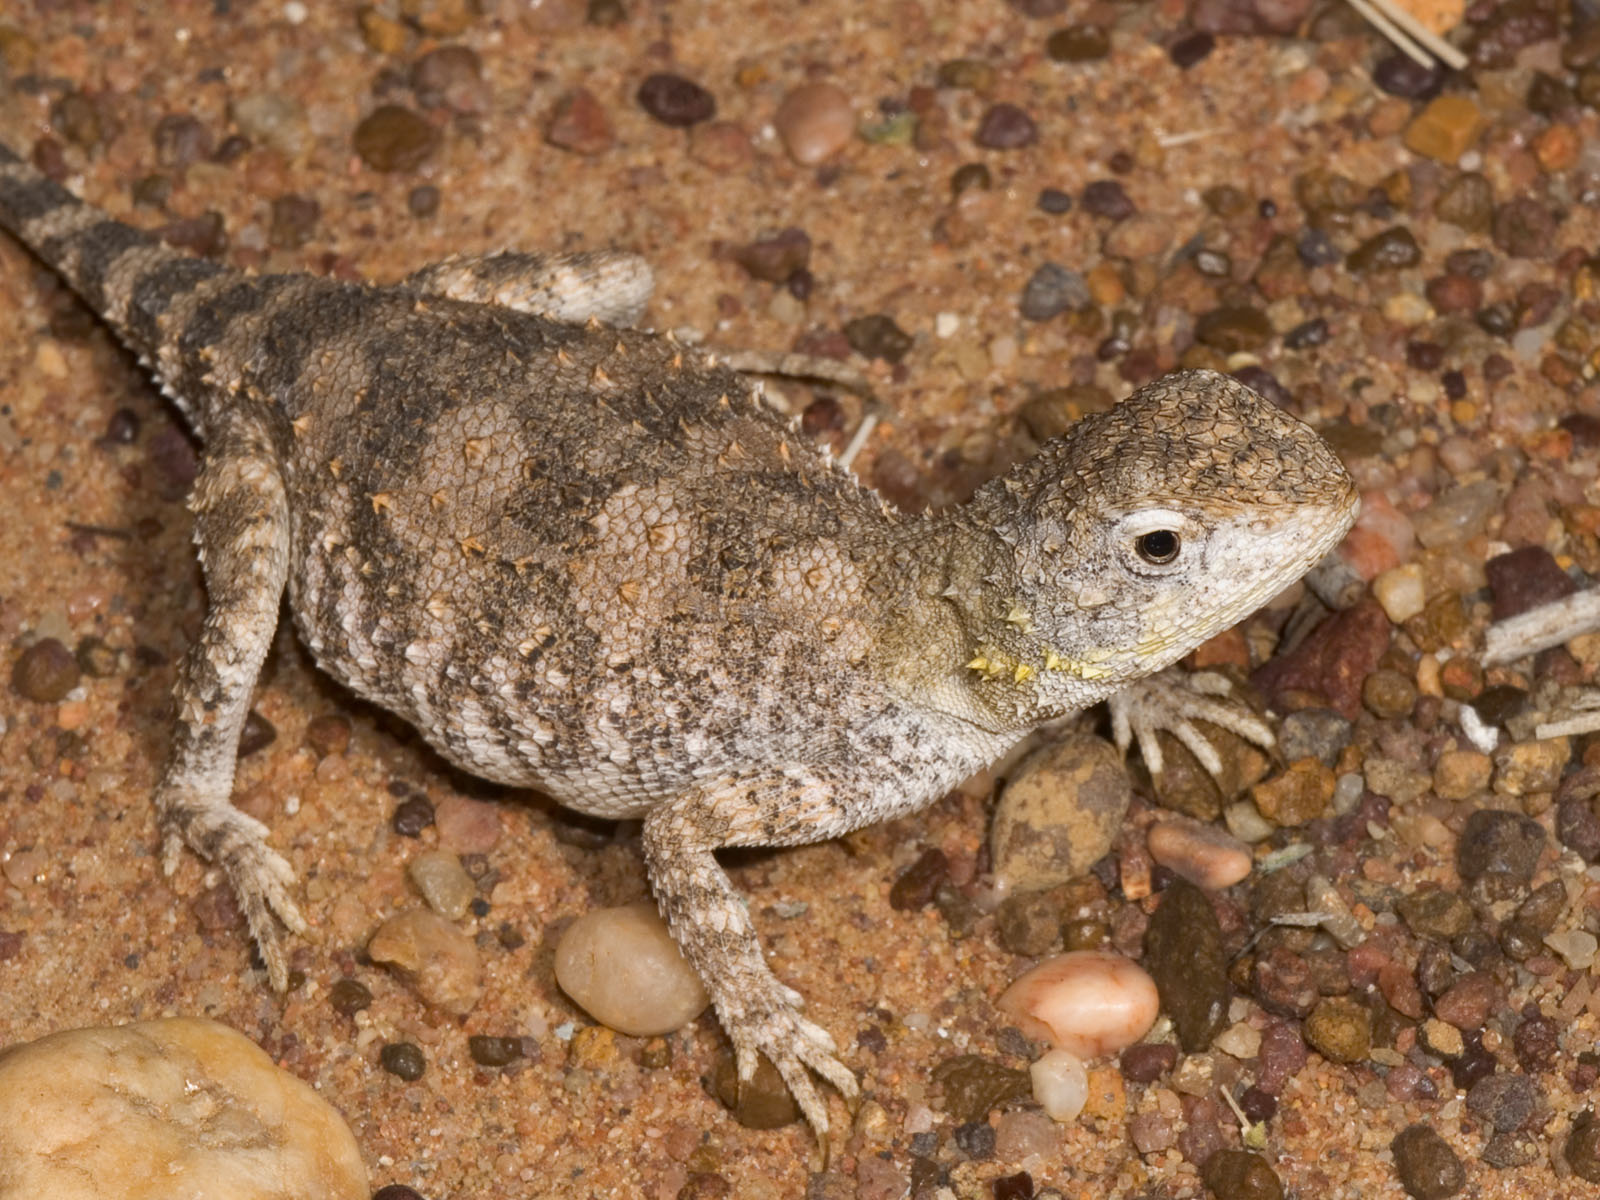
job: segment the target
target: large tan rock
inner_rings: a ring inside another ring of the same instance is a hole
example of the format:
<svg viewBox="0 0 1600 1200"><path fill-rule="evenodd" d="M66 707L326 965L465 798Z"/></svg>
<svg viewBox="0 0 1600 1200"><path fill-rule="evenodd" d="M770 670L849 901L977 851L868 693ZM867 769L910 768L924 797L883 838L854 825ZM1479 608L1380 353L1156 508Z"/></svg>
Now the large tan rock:
<svg viewBox="0 0 1600 1200"><path fill-rule="evenodd" d="M993 821L991 840L995 876L1012 890L1023 892L1042 890L1081 876L1110 849L1130 803L1132 790L1120 753L1108 741L1088 734L1071 734L1038 750L1020 764L1002 792Z"/></svg>
<svg viewBox="0 0 1600 1200"><path fill-rule="evenodd" d="M122 1026L64 1031L0 1051L0 1200L310 1200L367 1200L367 1173L354 1138L341 1116L308 1085L279 1068L252 1041L225 1025L202 1019L178 1018Z"/></svg>

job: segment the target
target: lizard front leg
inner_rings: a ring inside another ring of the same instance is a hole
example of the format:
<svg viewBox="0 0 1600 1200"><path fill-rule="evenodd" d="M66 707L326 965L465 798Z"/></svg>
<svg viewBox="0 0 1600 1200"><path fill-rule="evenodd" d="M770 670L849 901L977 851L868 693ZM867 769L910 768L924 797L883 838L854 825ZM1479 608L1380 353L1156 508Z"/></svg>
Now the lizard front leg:
<svg viewBox="0 0 1600 1200"><path fill-rule="evenodd" d="M1174 668L1135 682L1106 701L1111 712L1114 741L1124 754L1135 739L1152 776L1161 776L1165 766L1156 733L1165 730L1178 739L1213 777L1221 775L1223 767L1218 751L1192 723L1199 719L1231 732L1269 752L1276 745L1273 729L1230 694L1230 683L1216 672L1183 673Z"/></svg>
<svg viewBox="0 0 1600 1200"><path fill-rule="evenodd" d="M797 768L712 781L653 810L644 821L643 842L647 867L659 905L680 948L705 983L720 1020L734 1047L739 1078L748 1082L757 1067L757 1054L765 1055L778 1070L820 1140L830 1127L826 1109L809 1074L815 1072L851 1101L859 1094L855 1075L837 1058L835 1042L825 1030L799 1013L802 998L773 975L747 911L712 852L722 846L799 845L828 839L856 826L836 797L847 781L830 771Z"/></svg>
<svg viewBox="0 0 1600 1200"><path fill-rule="evenodd" d="M306 926L288 891L295 879L291 867L267 845L267 828L231 805L238 739L248 711L252 690L275 629L289 561L289 518L285 492L267 434L249 419L236 416L225 421L208 442L204 468L189 503L196 514L196 538L209 600L203 632L184 658L176 688L177 730L154 797L163 837L163 869L172 875L184 843L223 869L240 902L275 989L285 991L289 974L273 914L296 933Z"/></svg>

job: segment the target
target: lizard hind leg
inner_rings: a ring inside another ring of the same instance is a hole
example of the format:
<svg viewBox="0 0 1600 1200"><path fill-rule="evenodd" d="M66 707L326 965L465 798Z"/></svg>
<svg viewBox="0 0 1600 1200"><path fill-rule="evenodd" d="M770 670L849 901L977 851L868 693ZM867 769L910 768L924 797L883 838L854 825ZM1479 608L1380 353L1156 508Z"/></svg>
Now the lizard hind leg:
<svg viewBox="0 0 1600 1200"><path fill-rule="evenodd" d="M290 894L295 875L287 863L267 845L267 828L230 804L237 746L258 672L274 633L289 561L289 519L285 492L267 435L246 418L234 415L208 443L204 468L191 499L208 597L208 610L201 636L185 655L176 689L177 730L154 797L163 838L163 870L172 875L184 843L226 872L277 991L285 991L289 975L276 921L302 933L306 926Z"/></svg>
<svg viewBox="0 0 1600 1200"><path fill-rule="evenodd" d="M814 1072L852 1102L860 1093L855 1075L837 1057L835 1042L825 1029L800 1014L801 996L774 976L746 908L712 853L719 846L796 845L825 840L858 825L833 798L840 783L817 771L771 771L706 784L654 809L644 821L643 844L650 880L674 938L705 984L734 1049L740 1080L749 1081L762 1054L777 1068L809 1124L825 1144L829 1123L826 1107L811 1078Z"/></svg>

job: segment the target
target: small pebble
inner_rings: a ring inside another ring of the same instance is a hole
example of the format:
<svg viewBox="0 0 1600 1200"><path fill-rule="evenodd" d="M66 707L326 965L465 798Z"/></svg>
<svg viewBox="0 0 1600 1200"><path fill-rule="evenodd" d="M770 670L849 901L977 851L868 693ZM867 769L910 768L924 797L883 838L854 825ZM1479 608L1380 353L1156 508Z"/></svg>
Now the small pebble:
<svg viewBox="0 0 1600 1200"><path fill-rule="evenodd" d="M1046 188L1041 190L1036 202L1037 206L1041 211L1051 215L1060 215L1071 211L1073 204L1073 199L1069 193L1055 188Z"/></svg>
<svg viewBox="0 0 1600 1200"><path fill-rule="evenodd" d="M1592 1183L1600 1183L1600 1121L1596 1121L1593 1109L1586 1109L1575 1121L1562 1150L1563 1158L1576 1176Z"/></svg>
<svg viewBox="0 0 1600 1200"><path fill-rule="evenodd" d="M53 637L47 637L39 640L22 652L13 665L10 682L13 690L26 700L42 703L53 703L64 699L80 682L81 670L76 657L61 641Z"/></svg>
<svg viewBox="0 0 1600 1200"><path fill-rule="evenodd" d="M998 1010L1012 1018L1025 1035L1085 1059L1116 1052L1138 1041L1154 1022L1160 1002L1154 981L1140 966L1121 956L1107 951L1075 951L1045 960L1016 979L995 1003Z"/></svg>
<svg viewBox="0 0 1600 1200"><path fill-rule="evenodd" d="M1109 36L1104 28L1094 25L1080 24L1064 28L1053 33L1046 39L1046 53L1053 61L1069 63L1095 61L1106 58L1111 48Z"/></svg>
<svg viewBox="0 0 1600 1200"><path fill-rule="evenodd" d="M1051 1119L1059 1123L1074 1122L1087 1104L1089 1087L1087 1071L1082 1060L1068 1050L1054 1048L1032 1064L1029 1070L1033 1096Z"/></svg>
<svg viewBox="0 0 1600 1200"><path fill-rule="evenodd" d="M1221 890L1241 881L1249 875L1253 864L1253 857L1247 845L1212 825L1189 820L1164 820L1151 828L1147 836L1147 843L1151 856L1159 863L1195 885L1210 890Z"/></svg>
<svg viewBox="0 0 1600 1200"><path fill-rule="evenodd" d="M413 171L431 157L438 147L440 140L439 132L425 119L408 109L397 105L382 105L359 123L351 139L356 153L369 168L384 173L401 173Z"/></svg>
<svg viewBox="0 0 1600 1200"><path fill-rule="evenodd" d="M1543 1109L1543 1095L1534 1081L1525 1075L1507 1072L1497 1072L1476 1082L1467 1093L1466 1102L1469 1110L1492 1125L1498 1132L1512 1132L1523 1128Z"/></svg>
<svg viewBox="0 0 1600 1200"><path fill-rule="evenodd" d="M731 1111L737 1121L747 1128L759 1130L776 1129L797 1121L800 1115L791 1093L778 1071L764 1055L758 1057L756 1070L749 1081L741 1081L738 1077L734 1056L730 1050L719 1054L713 1070L712 1089L717 1098Z"/></svg>
<svg viewBox="0 0 1600 1200"><path fill-rule="evenodd" d="M1033 1094L1029 1073L974 1054L961 1054L941 1062L933 1069L932 1077L943 1093L944 1110L958 1123L982 1120L993 1109L1012 1102L1029 1098Z"/></svg>
<svg viewBox="0 0 1600 1200"><path fill-rule="evenodd" d="M375 931L366 948L373 961L391 965L403 975L423 1002L457 1016L465 1015L475 1006L483 988L480 958L473 941L452 924L427 909L411 909L388 919Z"/></svg>
<svg viewBox="0 0 1600 1200"><path fill-rule="evenodd" d="M774 116L773 123L791 158L801 165L812 166L824 162L849 143L854 133L856 120L848 95L835 85L823 81L802 85L790 91L780 103Z"/></svg>
<svg viewBox="0 0 1600 1200"><path fill-rule="evenodd" d="M1081 200L1084 209L1092 215L1120 221L1134 214L1137 210L1120 182L1115 180L1100 180L1089 183L1084 189Z"/></svg>
<svg viewBox="0 0 1600 1200"><path fill-rule="evenodd" d="M1244 1150L1222 1149L1207 1158L1202 1169L1203 1182L1219 1200L1282 1200L1284 1193L1281 1181L1266 1160L1259 1155Z"/></svg>
<svg viewBox="0 0 1600 1200"><path fill-rule="evenodd" d="M641 84L636 94L637 101L646 113L661 123L675 128L686 128L709 120L716 115L716 104L714 96L698 83L678 75L664 72L649 75Z"/></svg>
<svg viewBox="0 0 1600 1200"><path fill-rule="evenodd" d="M1462 878L1470 882L1492 874L1502 876L1510 887L1522 887L1530 882L1546 840L1543 828L1533 819L1518 813L1496 809L1484 809L1472 813L1462 831L1457 846L1457 868Z"/></svg>
<svg viewBox="0 0 1600 1200"><path fill-rule="evenodd" d="M1416 1200L1445 1200L1461 1191L1466 1182L1465 1169L1455 1151L1429 1126L1414 1123L1396 1136L1392 1144L1396 1173L1409 1196Z"/></svg>
<svg viewBox="0 0 1600 1200"><path fill-rule="evenodd" d="M502 834L501 806L491 803L453 794L441 799L433 812L441 845L462 854L487 854L495 848Z"/></svg>
<svg viewBox="0 0 1600 1200"><path fill-rule="evenodd" d="M655 906L647 901L624 906L592 910L577 919L563 934L555 952L555 978L567 995L595 1020L617 1032L646 1038L676 1031L699 1014L709 1002L705 988L676 945Z"/></svg>
<svg viewBox="0 0 1600 1200"><path fill-rule="evenodd" d="M420 1048L409 1042L385 1043L380 1052L380 1064L384 1070L407 1082L414 1082L424 1075L426 1068L426 1060Z"/></svg>
<svg viewBox="0 0 1600 1200"><path fill-rule="evenodd" d="M277 1066L263 1050L237 1031L207 1019L174 1018L119 1026L75 1029L8 1046L0 1063L0 1193L17 1198L212 1196L240 1200L279 1200L290 1195L342 1200L368 1200L367 1176L360 1149L341 1115L310 1086Z"/></svg>
<svg viewBox="0 0 1600 1200"><path fill-rule="evenodd" d="M1083 275L1053 262L1044 262L1036 269L1025 284L1018 310L1024 318L1031 321L1047 320L1067 310L1084 308L1092 301Z"/></svg>
<svg viewBox="0 0 1600 1200"><path fill-rule="evenodd" d="M852 349L868 358L881 359L892 364L900 362L914 343L911 335L902 330L888 314L878 313L855 318L845 324L843 332Z"/></svg>
<svg viewBox="0 0 1600 1200"><path fill-rule="evenodd" d="M1182 70L1187 70L1210 56L1216 45L1216 38L1212 33L1202 30L1197 30L1181 36L1168 45L1168 55L1173 64Z"/></svg>
<svg viewBox="0 0 1600 1200"><path fill-rule="evenodd" d="M346 977L338 980L328 989L328 1002L331 1008L342 1016L348 1017L370 1006L373 1000L372 992L357 980Z"/></svg>
<svg viewBox="0 0 1600 1200"><path fill-rule="evenodd" d="M479 1065L489 1067L503 1067L523 1056L522 1038L518 1037L482 1035L473 1035L468 1038L469 1056Z"/></svg>
<svg viewBox="0 0 1600 1200"><path fill-rule="evenodd" d="M1465 93L1453 92L1435 97L1408 125L1402 136L1405 146L1415 153L1453 166L1475 142L1485 123L1484 118L1471 96Z"/></svg>
<svg viewBox="0 0 1600 1200"><path fill-rule="evenodd" d="M578 87L559 98L548 116L544 130L545 141L559 148L587 157L594 157L605 153L614 145L615 137L609 116L600 101L587 89Z"/></svg>
<svg viewBox="0 0 1600 1200"><path fill-rule="evenodd" d="M791 226L771 236L755 240L733 250L732 256L753 278L772 283L783 283L797 272L808 268L813 243L805 231Z"/></svg>
<svg viewBox="0 0 1600 1200"><path fill-rule="evenodd" d="M1343 996L1332 996L1320 1001L1305 1020L1305 1036L1310 1045L1325 1057L1335 1062L1354 1063L1366 1058L1371 1048L1372 1022L1370 1009L1359 1002Z"/></svg>
<svg viewBox="0 0 1600 1200"><path fill-rule="evenodd" d="M1352 273L1361 274L1392 272L1415 266L1421 261L1422 251L1411 231L1403 226L1393 226L1363 241L1346 259L1346 266Z"/></svg>
<svg viewBox="0 0 1600 1200"><path fill-rule="evenodd" d="M423 853L411 860L407 867L408 876L429 907L442 918L451 921L459 920L466 915L469 905L476 894L476 886L463 867L459 858L450 851L438 850Z"/></svg>
<svg viewBox="0 0 1600 1200"><path fill-rule="evenodd" d="M974 134L975 143L987 149L1004 150L1020 149L1033 144L1038 140L1038 129L1030 115L1018 106L1007 103L999 103L992 106L984 113Z"/></svg>
<svg viewBox="0 0 1600 1200"><path fill-rule="evenodd" d="M1600 944L1595 935L1584 930L1565 930L1551 933L1544 937L1544 944L1560 956L1572 970L1588 971L1594 963Z"/></svg>
<svg viewBox="0 0 1600 1200"><path fill-rule="evenodd" d="M1202 1053L1226 1023L1231 990L1220 925L1211 902L1199 888L1180 878L1166 889L1145 934L1145 963L1159 992L1161 1009L1171 1018L1181 1046L1189 1053Z"/></svg>

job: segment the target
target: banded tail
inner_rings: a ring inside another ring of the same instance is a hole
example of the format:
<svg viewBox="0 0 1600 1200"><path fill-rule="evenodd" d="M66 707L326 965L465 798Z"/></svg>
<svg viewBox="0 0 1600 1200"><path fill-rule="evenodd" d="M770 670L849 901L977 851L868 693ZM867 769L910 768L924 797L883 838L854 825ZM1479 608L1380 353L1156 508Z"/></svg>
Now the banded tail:
<svg viewBox="0 0 1600 1200"><path fill-rule="evenodd" d="M203 281L230 273L225 267L172 250L150 235L113 218L67 191L0 143L0 224L64 279L150 368L161 370L162 316Z"/></svg>

